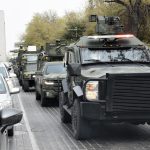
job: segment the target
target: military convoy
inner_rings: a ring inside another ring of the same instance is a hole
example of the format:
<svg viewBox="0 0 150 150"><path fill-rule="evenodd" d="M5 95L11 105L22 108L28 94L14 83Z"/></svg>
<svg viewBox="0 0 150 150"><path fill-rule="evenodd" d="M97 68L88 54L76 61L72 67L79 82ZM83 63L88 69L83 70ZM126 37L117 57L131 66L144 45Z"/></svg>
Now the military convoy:
<svg viewBox="0 0 150 150"><path fill-rule="evenodd" d="M103 17L91 16L90 21L97 21L97 25L96 30L99 35L91 36L82 36L77 42L67 47L66 46L65 61L64 65L67 71L67 77L62 82L62 90L60 94L60 109L61 121L64 123L72 122L73 136L77 139L85 139L91 135L91 124L94 120L102 122L116 123L117 122L127 122L135 124L142 124L146 122L150 123L150 101L149 103L150 95L149 93L150 89L150 55L147 46L133 35L124 33L118 17Z"/></svg>
<svg viewBox="0 0 150 150"><path fill-rule="evenodd" d="M37 59L37 70L35 74L35 79L36 83L35 86L36 100L40 100L41 106L46 106L48 101L53 98L57 99L59 94L59 101L60 115L62 123L72 122L73 136L77 139L85 139L91 135L91 125L93 121L113 123L128 122L128 123L137 124L150 123L150 101L149 103L150 95L149 93L150 89L150 53L147 46L133 35L129 34L123 32L123 26L121 25L119 17L115 16L110 17L91 15L90 18L90 22L97 22L96 29L96 35L90 36L82 36L77 42L73 43L68 46L60 41L58 41L54 44L47 43L45 49L42 47ZM28 74L26 71L30 62L21 60L20 68L22 75L21 81L24 86L24 90L26 91L26 83L24 83L28 77L34 78L34 76ZM27 57L27 54L23 55L21 53L22 58ZM22 79L24 76L24 82Z"/></svg>

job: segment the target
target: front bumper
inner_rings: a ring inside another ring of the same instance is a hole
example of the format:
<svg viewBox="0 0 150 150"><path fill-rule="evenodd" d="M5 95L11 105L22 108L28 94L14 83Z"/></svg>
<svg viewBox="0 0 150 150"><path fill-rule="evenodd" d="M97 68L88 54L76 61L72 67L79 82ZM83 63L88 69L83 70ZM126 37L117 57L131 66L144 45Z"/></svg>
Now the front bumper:
<svg viewBox="0 0 150 150"><path fill-rule="evenodd" d="M47 98L56 98L58 96L58 92L57 92L53 90L47 90L49 91L44 91Z"/></svg>
<svg viewBox="0 0 150 150"><path fill-rule="evenodd" d="M35 86L35 80L30 78L24 78L23 80L23 84L24 82L28 82L30 88L31 87Z"/></svg>
<svg viewBox="0 0 150 150"><path fill-rule="evenodd" d="M42 85L43 89L42 90L45 94L47 98L54 98L58 97L59 93L59 91L61 90L61 86L60 82L61 84L60 80L58 83L58 80L53 81L53 80L51 81L55 83L52 85L48 85L44 84Z"/></svg>
<svg viewBox="0 0 150 150"><path fill-rule="evenodd" d="M24 81L28 81L35 82L35 80L31 78L23 78Z"/></svg>
<svg viewBox="0 0 150 150"><path fill-rule="evenodd" d="M114 122L128 122L139 121L150 122L150 111L148 112L141 112L143 111L135 112L111 112L111 113L106 111L106 109L105 105L100 103L94 102L82 102L80 103L81 117L91 120L107 121Z"/></svg>

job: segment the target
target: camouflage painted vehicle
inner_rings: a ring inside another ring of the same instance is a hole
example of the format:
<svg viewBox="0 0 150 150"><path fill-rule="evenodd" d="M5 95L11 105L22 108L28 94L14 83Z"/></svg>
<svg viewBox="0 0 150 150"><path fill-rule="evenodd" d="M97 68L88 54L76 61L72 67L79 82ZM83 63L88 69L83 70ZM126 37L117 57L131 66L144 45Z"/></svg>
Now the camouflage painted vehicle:
<svg viewBox="0 0 150 150"><path fill-rule="evenodd" d="M36 100L40 100L41 102L41 106L46 106L49 99L56 99L58 102L58 96L59 88L61 88L61 80L65 78L66 74L62 61L64 57L64 47L67 45L58 40L57 40L55 44L53 44L47 43L44 51L43 47L42 50L38 58L38 71L36 72L36 76L35 80L36 84L35 86L36 92Z"/></svg>
<svg viewBox="0 0 150 150"><path fill-rule="evenodd" d="M38 57L38 71L41 67L42 65L43 67L43 63L47 62L58 61L62 61L64 57L64 48L66 45L66 43L65 42L60 40L56 40L56 43L55 44L47 43L46 42L45 50L42 46L41 48L41 52Z"/></svg>
<svg viewBox="0 0 150 150"><path fill-rule="evenodd" d="M37 71L36 74L35 80L36 84L35 86L36 94L36 100L40 100L41 106L47 106L48 102L51 102L53 100L58 101L59 91L61 87L61 82L66 76L66 71L65 69L62 61L56 61L52 62L45 62L45 63L41 69L42 70Z"/></svg>
<svg viewBox="0 0 150 150"><path fill-rule="evenodd" d="M34 82L35 74L36 70L37 72L37 63L38 53L34 53L36 52L32 53L31 52L29 53L24 53L22 56L20 70L20 74L19 79L22 85L22 87L25 92L29 91L29 88L35 86L35 80Z"/></svg>
<svg viewBox="0 0 150 150"><path fill-rule="evenodd" d="M98 121L102 123L115 123L126 122L136 124L150 123L150 93L149 95L150 87L150 53L148 47L133 35L122 33L121 28L117 21L116 17L99 17L95 19L106 19L102 24L106 24L106 28L107 34L103 34L94 36L83 36L75 43L67 47L66 48L64 64L67 71L67 77L62 82L62 89L59 100L61 121L64 123L72 122L73 136L77 139L85 139L91 136L92 131L91 130L93 121ZM107 31L109 26L114 30ZM96 30L100 31L103 29L98 29Z"/></svg>

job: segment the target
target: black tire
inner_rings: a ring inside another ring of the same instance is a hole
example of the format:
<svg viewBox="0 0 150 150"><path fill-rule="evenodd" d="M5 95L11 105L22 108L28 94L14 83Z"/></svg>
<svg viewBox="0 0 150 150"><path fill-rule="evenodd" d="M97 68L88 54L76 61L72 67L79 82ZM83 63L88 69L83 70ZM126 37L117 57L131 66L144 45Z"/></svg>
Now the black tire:
<svg viewBox="0 0 150 150"><path fill-rule="evenodd" d="M41 98L41 96L35 88L35 95L36 93L35 97L36 95L36 99L38 102Z"/></svg>
<svg viewBox="0 0 150 150"><path fill-rule="evenodd" d="M41 106L43 107L47 106L47 104L46 93L42 91L41 94Z"/></svg>
<svg viewBox="0 0 150 150"><path fill-rule="evenodd" d="M90 135L91 130L90 129L89 123L88 121L81 117L81 113L80 104L79 100L75 99L72 109L72 123L73 135L75 139L79 140L83 139L87 139Z"/></svg>
<svg viewBox="0 0 150 150"><path fill-rule="evenodd" d="M62 91L59 95L59 106L60 112L61 122L64 123L70 123L71 121L71 117L63 107L64 103L65 98L64 100L65 96L63 92Z"/></svg>
<svg viewBox="0 0 150 150"><path fill-rule="evenodd" d="M27 92L29 91L29 82L27 81L22 81L22 86L24 91Z"/></svg>
<svg viewBox="0 0 150 150"><path fill-rule="evenodd" d="M10 136L11 138L14 134L14 127L12 126L11 128L7 130L9 138Z"/></svg>
<svg viewBox="0 0 150 150"><path fill-rule="evenodd" d="M19 79L19 83L21 87L22 85L22 80Z"/></svg>

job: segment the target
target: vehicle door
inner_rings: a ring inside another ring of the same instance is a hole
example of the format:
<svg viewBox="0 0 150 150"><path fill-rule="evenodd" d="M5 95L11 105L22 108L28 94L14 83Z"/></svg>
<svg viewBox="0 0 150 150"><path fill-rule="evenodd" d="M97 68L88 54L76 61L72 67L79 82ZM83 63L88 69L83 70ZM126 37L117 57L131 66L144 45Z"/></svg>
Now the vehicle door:
<svg viewBox="0 0 150 150"><path fill-rule="evenodd" d="M40 70L39 70L36 72L35 83L36 88L39 93L41 93L41 89L42 83L44 72L44 67L46 66L41 66Z"/></svg>
<svg viewBox="0 0 150 150"><path fill-rule="evenodd" d="M73 100L73 92L72 88L73 90L74 81L74 77L70 76L69 72L67 72L67 81L69 90L68 93L69 101L69 105L71 105ZM68 51L66 63L69 65L70 64L75 63L75 55L74 51Z"/></svg>

